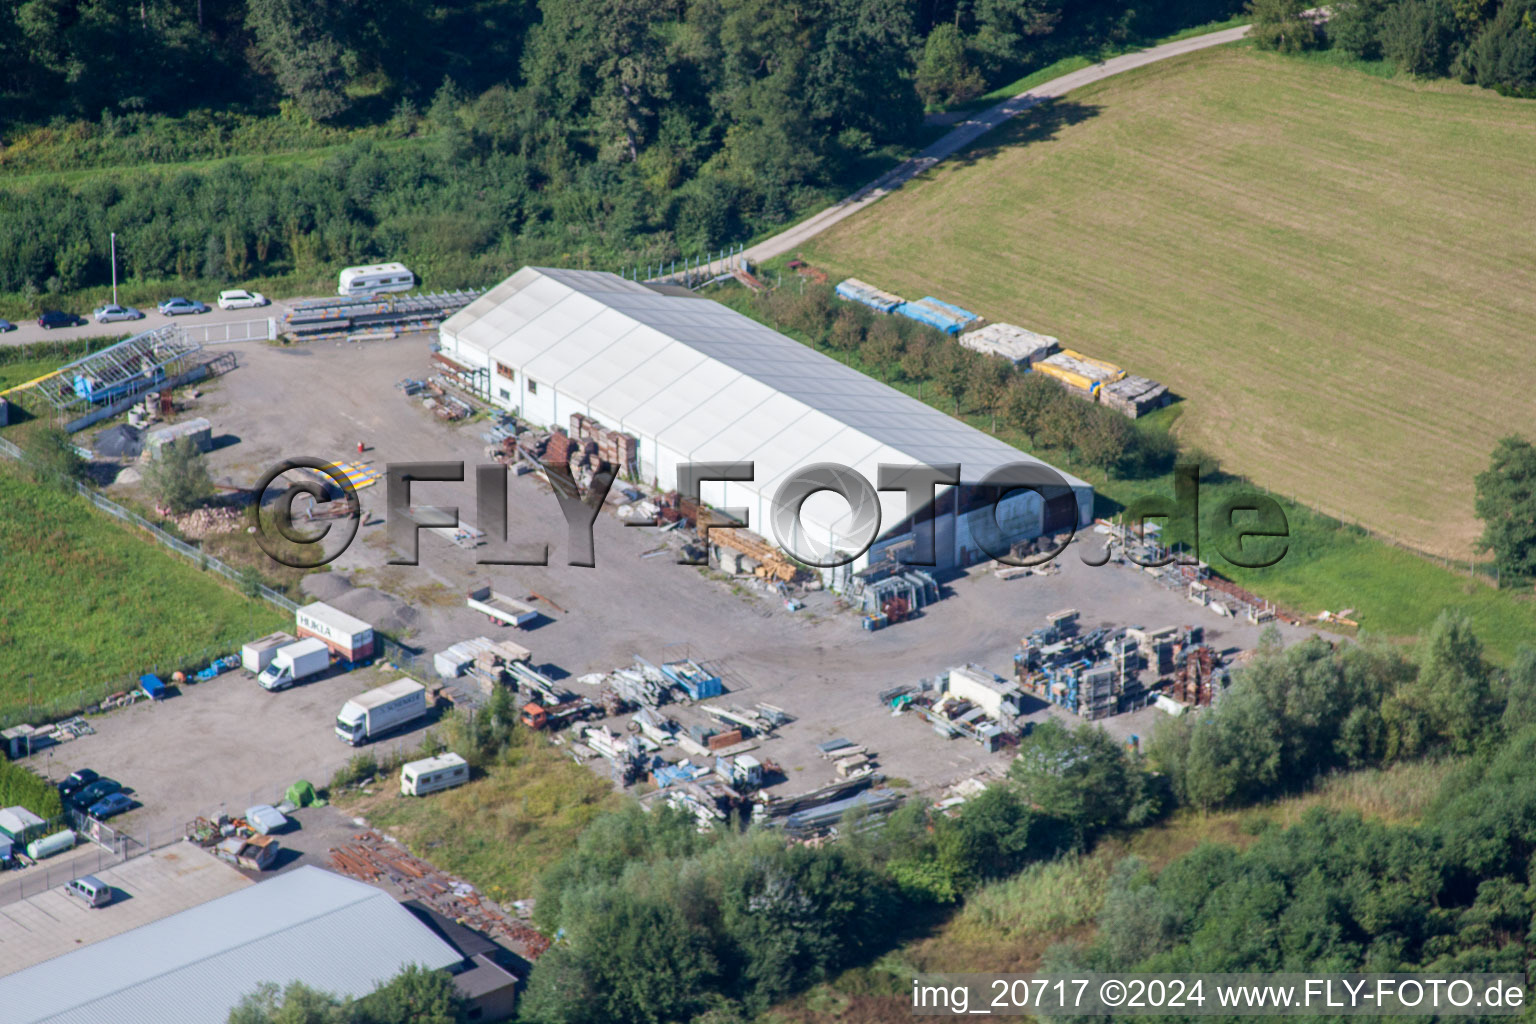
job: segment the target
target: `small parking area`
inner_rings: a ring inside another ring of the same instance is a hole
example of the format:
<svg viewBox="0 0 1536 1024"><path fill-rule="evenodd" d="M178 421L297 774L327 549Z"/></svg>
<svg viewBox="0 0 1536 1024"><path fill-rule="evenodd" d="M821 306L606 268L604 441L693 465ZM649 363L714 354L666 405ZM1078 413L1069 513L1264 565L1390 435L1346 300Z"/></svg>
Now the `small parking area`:
<svg viewBox="0 0 1536 1024"><path fill-rule="evenodd" d="M289 784L302 778L322 787L335 771L361 750L382 754L402 746L416 746L432 719L369 746L353 748L335 736L333 723L340 708L351 697L398 676L377 666L306 682L275 694L262 689L250 674L236 670L208 682L182 687L181 693L159 702L144 702L92 719L96 732L31 757L34 767L57 781L78 768L90 768L123 784L139 806L110 820L109 824L151 849L182 833L187 823L198 816L239 815L256 803L278 803Z"/></svg>

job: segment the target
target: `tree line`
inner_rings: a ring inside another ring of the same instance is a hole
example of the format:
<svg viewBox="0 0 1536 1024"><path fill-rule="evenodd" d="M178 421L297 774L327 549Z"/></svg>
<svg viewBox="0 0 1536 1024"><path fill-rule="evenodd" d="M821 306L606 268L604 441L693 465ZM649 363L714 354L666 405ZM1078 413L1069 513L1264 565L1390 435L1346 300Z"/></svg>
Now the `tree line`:
<svg viewBox="0 0 1536 1024"><path fill-rule="evenodd" d="M1016 366L1006 359L965 349L951 335L904 317L879 314L859 304L838 299L831 286L806 282L803 287L790 284L748 297L730 297L756 319L808 341L839 358L859 362L860 368L883 380L916 386L920 398L937 398L955 416L985 416L994 434L1002 427L1023 435L1030 447L1060 453L1069 464L1082 463L1131 479L1166 473L1177 455L1177 445L1165 431L1140 426L1111 408L1076 397L1051 378Z"/></svg>
<svg viewBox="0 0 1536 1024"><path fill-rule="evenodd" d="M412 260L432 287L481 283L518 264L539 261L605 266L679 258L767 230L869 175L892 148L913 142L926 101L956 100L1064 54L1120 43L1233 13L1236 0L1163 0L1133 7L1128 0L815 0L789 8L762 0L471 0L433 4L415 0L247 0L217 5L185 0L30 0L0 7L0 166L42 171L108 166L134 168L110 179L13 183L0 189L0 291L40 297L109 283L106 233L117 231L121 259L132 278L216 283L319 272L388 256ZM286 153L300 156L175 169L173 162Z"/></svg>
<svg viewBox="0 0 1536 1024"><path fill-rule="evenodd" d="M1214 706L1162 726L1144 756L1092 724L1039 723L1021 742L1006 777L949 815L913 799L884 821L846 820L832 846L791 845L767 830L698 832L692 816L661 806L647 813L634 805L596 819L569 854L546 872L537 891L535 921L557 941L535 966L520 1016L540 1024L695 1022L717 1024L752 1019L792 994L876 957L937 921L980 886L1113 835L1155 823L1176 808L1240 807L1304 789L1328 771L1460 754L1467 764L1422 828L1394 830L1341 814L1315 814L1293 829L1268 833L1246 855L1226 847L1203 848L1155 875L1134 861L1122 865L1107 894L1096 942L1051 953L1059 963L1105 970L1297 970L1326 963L1333 970L1523 970L1525 929L1533 909L1525 879L1535 840L1536 651L1526 649L1507 671L1491 666L1464 620L1447 613L1409 655L1386 645L1310 640L1283 651L1272 633Z"/></svg>
<svg viewBox="0 0 1536 1024"><path fill-rule="evenodd" d="M1365 819L1358 813L1315 808L1292 828L1267 827L1248 850L1207 843L1155 873L1133 857L1117 865L1092 941L1051 950L1042 969L1053 972L1077 970L1179 972L1359 971L1364 972L1525 972L1532 954L1532 851L1536 849L1536 729L1527 724L1498 743L1487 746L1447 778L1421 822L1405 828Z"/></svg>
<svg viewBox="0 0 1536 1024"><path fill-rule="evenodd" d="M1330 17L1321 23L1304 13L1314 5L1303 0L1250 0L1249 9L1254 19L1256 41L1268 48L1289 52L1331 46L1361 60L1388 60L1403 72L1424 78L1451 77L1513 96L1536 97L1536 0L1345 0L1329 5Z"/></svg>

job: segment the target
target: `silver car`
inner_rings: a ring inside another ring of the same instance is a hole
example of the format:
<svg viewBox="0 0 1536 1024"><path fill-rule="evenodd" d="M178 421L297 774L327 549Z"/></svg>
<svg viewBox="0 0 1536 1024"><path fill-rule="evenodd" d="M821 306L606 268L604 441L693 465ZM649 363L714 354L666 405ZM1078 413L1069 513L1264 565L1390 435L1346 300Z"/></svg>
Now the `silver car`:
<svg viewBox="0 0 1536 1024"><path fill-rule="evenodd" d="M158 308L160 313L167 316L186 314L205 313L211 308L199 301L176 297L161 302Z"/></svg>
<svg viewBox="0 0 1536 1024"><path fill-rule="evenodd" d="M99 323L128 320L136 320L141 319L145 316L141 311L135 308L110 303L97 308L93 312L94 319Z"/></svg>

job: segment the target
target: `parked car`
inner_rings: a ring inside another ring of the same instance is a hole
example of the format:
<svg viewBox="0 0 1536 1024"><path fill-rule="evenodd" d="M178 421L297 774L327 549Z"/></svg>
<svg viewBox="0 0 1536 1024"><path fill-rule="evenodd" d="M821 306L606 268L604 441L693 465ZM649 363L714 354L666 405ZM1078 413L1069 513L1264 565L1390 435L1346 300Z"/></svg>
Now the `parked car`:
<svg viewBox="0 0 1536 1024"><path fill-rule="evenodd" d="M220 308L226 310L260 307L269 304L269 300L261 294L242 290L229 290L220 293L217 302Z"/></svg>
<svg viewBox="0 0 1536 1024"><path fill-rule="evenodd" d="M17 325L7 320L0 319L0 333L4 333L18 329Z"/></svg>
<svg viewBox="0 0 1536 1024"><path fill-rule="evenodd" d="M53 310L43 312L39 317L37 322L39 327L49 330L60 327L71 327L80 325L85 323L84 319L76 314Z"/></svg>
<svg viewBox="0 0 1536 1024"><path fill-rule="evenodd" d="M132 805L133 801L126 795L120 792L114 792L90 805L87 812L90 816L98 820L104 820L128 810Z"/></svg>
<svg viewBox="0 0 1536 1024"><path fill-rule="evenodd" d="M111 887L94 876L88 875L68 882L65 888L65 892L84 901L88 906L94 908L104 906L111 902L114 894Z"/></svg>
<svg viewBox="0 0 1536 1024"><path fill-rule="evenodd" d="M207 313L211 308L200 301L191 300L181 297L173 297L160 303L158 309L161 314L168 316L186 314Z"/></svg>
<svg viewBox="0 0 1536 1024"><path fill-rule="evenodd" d="M90 807L107 796L122 790L121 784L109 778L99 778L94 782L88 785L76 793L71 800L72 805L77 809L83 810Z"/></svg>
<svg viewBox="0 0 1536 1024"><path fill-rule="evenodd" d="M136 320L141 319L145 316L141 311L135 308L109 303L97 308L93 312L94 319L99 323L127 320Z"/></svg>
<svg viewBox="0 0 1536 1024"><path fill-rule="evenodd" d="M88 768L77 770L58 783L58 788L61 796L66 798L97 781L101 777L94 771Z"/></svg>

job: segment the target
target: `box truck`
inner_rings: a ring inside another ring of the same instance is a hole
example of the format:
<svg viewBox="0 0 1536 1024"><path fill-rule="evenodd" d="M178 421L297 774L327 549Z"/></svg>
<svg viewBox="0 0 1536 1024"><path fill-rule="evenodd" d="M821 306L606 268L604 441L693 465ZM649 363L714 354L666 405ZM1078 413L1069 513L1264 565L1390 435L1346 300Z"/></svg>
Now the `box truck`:
<svg viewBox="0 0 1536 1024"><path fill-rule="evenodd" d="M301 680L316 675L330 665L330 649L318 639L308 638L280 648L273 654L271 662L257 677L261 686L268 691L282 690Z"/></svg>
<svg viewBox="0 0 1536 1024"><path fill-rule="evenodd" d="M371 657L374 652L375 640L373 628L369 624L342 612L322 602L315 602L297 609L296 618L297 633L300 638L314 638L323 642L338 658L351 662L357 662Z"/></svg>
<svg viewBox="0 0 1536 1024"><path fill-rule="evenodd" d="M339 713L335 727L338 737L356 746L414 722L427 714L426 687L411 678L402 678L394 682L359 695L346 702Z"/></svg>

